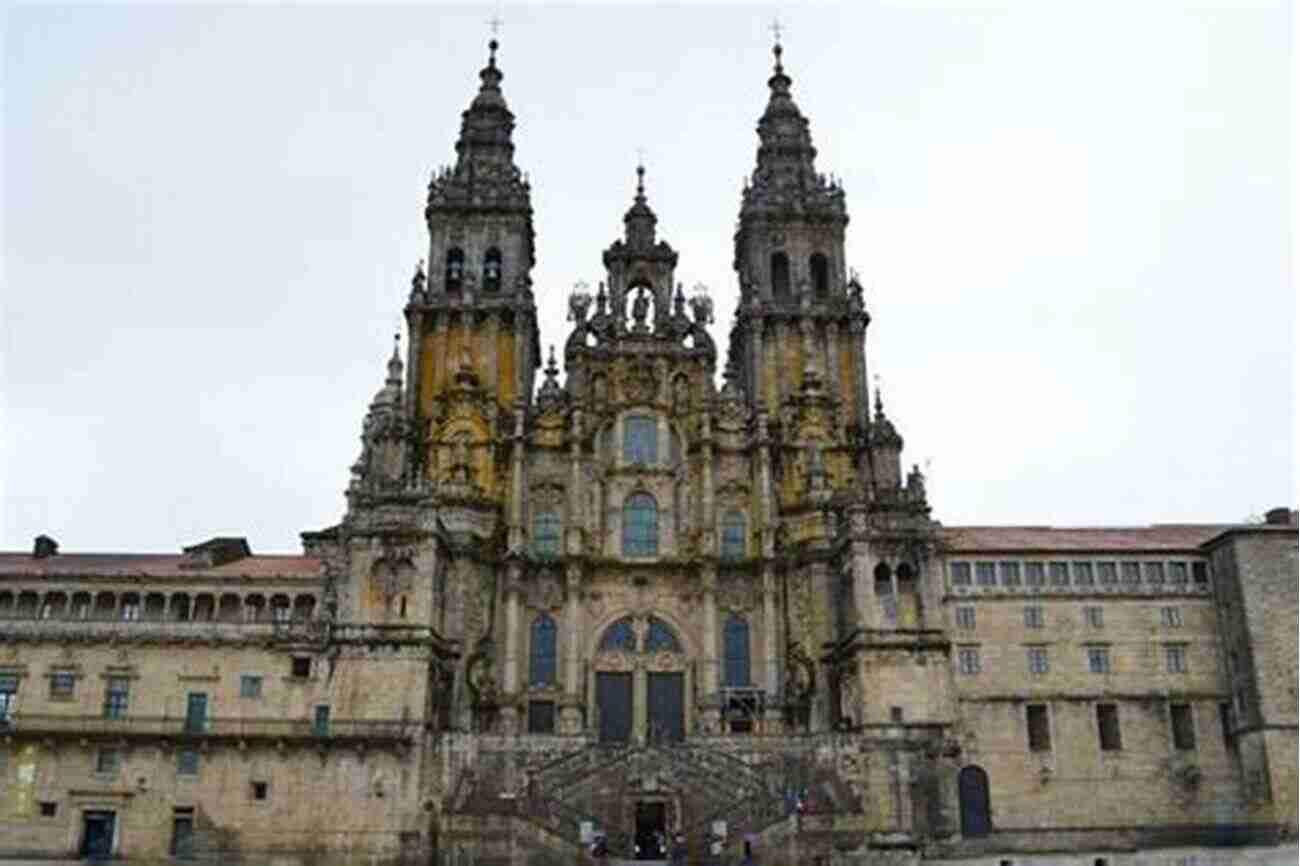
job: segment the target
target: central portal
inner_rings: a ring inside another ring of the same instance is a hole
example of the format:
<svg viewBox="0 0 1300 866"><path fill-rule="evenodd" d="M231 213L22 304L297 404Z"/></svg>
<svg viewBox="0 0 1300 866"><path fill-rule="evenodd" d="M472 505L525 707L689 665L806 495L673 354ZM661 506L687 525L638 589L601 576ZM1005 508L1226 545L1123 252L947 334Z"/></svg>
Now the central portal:
<svg viewBox="0 0 1300 866"><path fill-rule="evenodd" d="M635 851L637 860L664 860L667 855L666 808L664 802L637 802L635 814Z"/></svg>

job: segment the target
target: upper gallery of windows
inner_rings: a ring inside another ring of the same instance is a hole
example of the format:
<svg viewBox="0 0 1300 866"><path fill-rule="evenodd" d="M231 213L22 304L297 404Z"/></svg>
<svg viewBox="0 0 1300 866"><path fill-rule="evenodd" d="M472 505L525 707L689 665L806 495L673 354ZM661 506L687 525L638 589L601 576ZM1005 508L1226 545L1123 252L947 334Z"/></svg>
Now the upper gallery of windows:
<svg viewBox="0 0 1300 866"><path fill-rule="evenodd" d="M672 425L657 415L645 410L632 410L604 429L600 435L599 450L612 466L627 468L655 468L668 469L678 467L683 459L683 443L681 437Z"/></svg>
<svg viewBox="0 0 1300 866"><path fill-rule="evenodd" d="M957 595L990 593L1031 595L1048 594L1199 594L1208 592L1210 575L1208 561L1145 556L1128 558L1102 557L1081 558L1076 555L1070 558L958 559L948 561L949 590Z"/></svg>

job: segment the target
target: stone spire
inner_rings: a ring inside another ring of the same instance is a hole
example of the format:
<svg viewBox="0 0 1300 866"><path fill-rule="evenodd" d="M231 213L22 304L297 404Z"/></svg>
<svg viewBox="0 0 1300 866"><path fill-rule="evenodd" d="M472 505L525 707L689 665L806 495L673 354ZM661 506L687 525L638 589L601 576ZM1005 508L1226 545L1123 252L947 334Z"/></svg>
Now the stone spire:
<svg viewBox="0 0 1300 866"><path fill-rule="evenodd" d="M625 239L628 247L635 250L648 249L654 246L657 217L647 202L644 183L645 167L639 163L636 169L637 177L636 193L633 204L624 216L625 230Z"/></svg>

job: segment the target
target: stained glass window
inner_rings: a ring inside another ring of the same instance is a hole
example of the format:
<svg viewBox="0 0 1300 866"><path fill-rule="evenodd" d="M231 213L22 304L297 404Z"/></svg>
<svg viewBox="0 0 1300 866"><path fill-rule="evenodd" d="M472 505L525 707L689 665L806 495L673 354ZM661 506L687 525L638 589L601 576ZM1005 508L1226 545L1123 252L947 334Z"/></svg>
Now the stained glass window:
<svg viewBox="0 0 1300 866"><path fill-rule="evenodd" d="M745 554L746 518L742 512L733 510L726 513L723 518L721 537L721 556L726 559L742 558Z"/></svg>
<svg viewBox="0 0 1300 866"><path fill-rule="evenodd" d="M630 416L624 419L624 462L635 464L657 464L657 427L655 419L649 416Z"/></svg>
<svg viewBox="0 0 1300 866"><path fill-rule="evenodd" d="M724 644L724 684L728 686L750 686L750 662L749 627L746 619L733 613L728 618L724 626L723 640Z"/></svg>
<svg viewBox="0 0 1300 866"><path fill-rule="evenodd" d="M624 556L656 556L658 552L658 533L657 506L653 497L646 493L636 493L626 498L623 509L622 534L622 551Z"/></svg>
<svg viewBox="0 0 1300 866"><path fill-rule="evenodd" d="M548 614L541 614L533 622L530 629L530 647L529 680L530 686L544 686L554 684L556 679L557 657L556 626L554 621Z"/></svg>
<svg viewBox="0 0 1300 866"><path fill-rule="evenodd" d="M621 651L636 652L636 635L630 618L625 617L611 624L606 630L599 644L599 651Z"/></svg>
<svg viewBox="0 0 1300 866"><path fill-rule="evenodd" d="M533 532L532 547L535 554L546 556L557 556L560 552L561 530L562 523L558 512L548 510L535 513L533 523Z"/></svg>
<svg viewBox="0 0 1300 866"><path fill-rule="evenodd" d="M666 623L657 618L650 617L645 643L645 652L667 651L672 652L681 652L681 646L671 629Z"/></svg>

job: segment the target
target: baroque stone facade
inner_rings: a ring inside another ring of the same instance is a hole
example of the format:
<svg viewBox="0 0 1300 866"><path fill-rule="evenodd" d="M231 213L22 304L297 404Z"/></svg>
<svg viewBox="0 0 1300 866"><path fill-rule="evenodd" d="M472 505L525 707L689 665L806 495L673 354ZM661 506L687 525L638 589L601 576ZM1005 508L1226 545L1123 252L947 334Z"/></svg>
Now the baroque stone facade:
<svg viewBox="0 0 1300 866"><path fill-rule="evenodd" d="M63 554L44 536L31 552L0 554L0 858L108 853L140 861L193 857L221 863L572 863L598 829L615 855L661 856L657 832L682 832L695 857L717 842L735 857L747 843L766 862L1182 863L1230 845L1236 862L1293 856L1296 829L1296 512L1280 508L1263 524L1099 529L944 527L931 518L923 474L901 469L902 438L868 384L865 294L844 260L845 191L817 169L809 125L794 102L778 45L754 168L742 196L734 248L740 300L724 360L710 335L712 301L676 281L677 251L659 236L641 172L622 236L604 251L605 280L570 296L563 383L553 349L543 366L530 274L535 250L529 182L517 166L495 43L449 165L428 186L429 269L416 269L405 311L409 337L368 410L340 524L303 534L304 556L255 556L241 539L217 538L174 555Z"/></svg>

